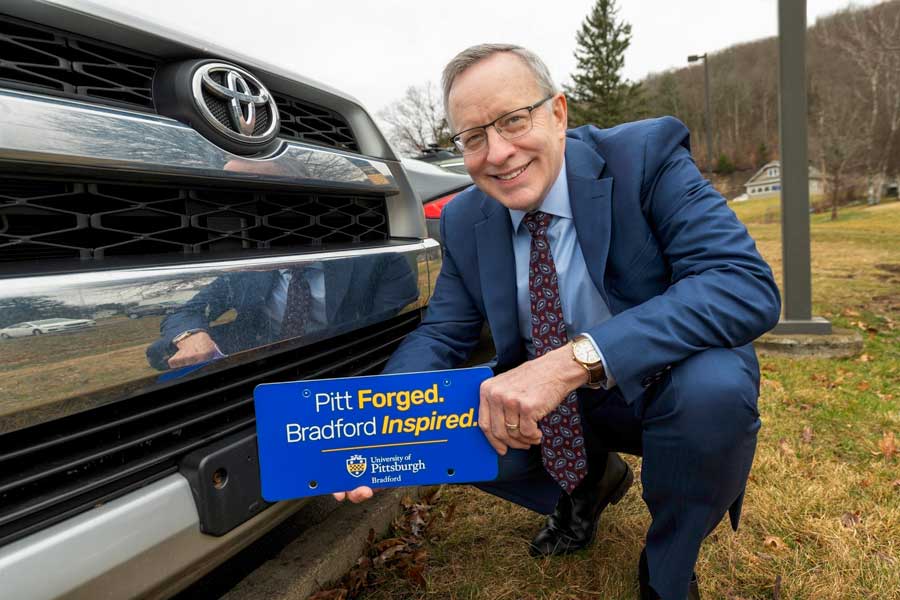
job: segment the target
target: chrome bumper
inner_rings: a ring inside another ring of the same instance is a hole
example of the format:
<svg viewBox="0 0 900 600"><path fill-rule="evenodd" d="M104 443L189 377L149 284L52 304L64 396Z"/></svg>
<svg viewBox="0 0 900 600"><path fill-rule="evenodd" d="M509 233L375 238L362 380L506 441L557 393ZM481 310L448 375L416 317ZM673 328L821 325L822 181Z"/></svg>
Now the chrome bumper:
<svg viewBox="0 0 900 600"><path fill-rule="evenodd" d="M180 475L174 474L136 491L37 533L0 548L0 597L35 600L59 598L94 600L98 598L168 597L190 584L212 568L263 535L299 509L304 501L280 502L220 538L200 533L198 513L187 480Z"/></svg>

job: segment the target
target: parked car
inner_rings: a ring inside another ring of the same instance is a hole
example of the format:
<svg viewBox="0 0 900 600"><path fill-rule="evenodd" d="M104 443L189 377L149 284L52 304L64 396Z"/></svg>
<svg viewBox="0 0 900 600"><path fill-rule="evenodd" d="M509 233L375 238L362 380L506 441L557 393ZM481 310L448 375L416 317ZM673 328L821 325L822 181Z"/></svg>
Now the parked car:
<svg viewBox="0 0 900 600"><path fill-rule="evenodd" d="M439 224L441 211L458 193L472 186L472 179L466 174L461 174L450 172L434 164L415 159L403 158L402 163L408 174L412 184L422 202L429 236L434 239L441 241Z"/></svg>
<svg viewBox="0 0 900 600"><path fill-rule="evenodd" d="M442 148L435 144L432 145L413 159L430 163L452 172L467 175L468 173L464 163L463 156L455 151L454 147L446 148Z"/></svg>
<svg viewBox="0 0 900 600"><path fill-rule="evenodd" d="M79 330L95 326L96 322L92 320L84 319L75 319L55 318L18 323L4 328L0 329L0 338L7 339L18 337L33 336L48 333L56 333Z"/></svg>
<svg viewBox="0 0 900 600"><path fill-rule="evenodd" d="M252 392L262 382L377 374L400 341L421 321L441 258L439 243L428 239L422 207L405 170L366 110L356 100L329 87L181 31L171 31L95 1L4 0L0 9L0 312L15 306L27 323L56 306L94 315L103 335L77 330L43 349L34 344L7 344L3 349L3 396L0 400L0 597L26 599L168 597L178 592L296 512L302 502L267 503L260 497ZM306 326L266 330L288 277L319 276L312 298L325 306ZM178 339L202 333L224 342L218 359L172 367ZM150 297L173 304L162 330L120 318L122 308Z"/></svg>

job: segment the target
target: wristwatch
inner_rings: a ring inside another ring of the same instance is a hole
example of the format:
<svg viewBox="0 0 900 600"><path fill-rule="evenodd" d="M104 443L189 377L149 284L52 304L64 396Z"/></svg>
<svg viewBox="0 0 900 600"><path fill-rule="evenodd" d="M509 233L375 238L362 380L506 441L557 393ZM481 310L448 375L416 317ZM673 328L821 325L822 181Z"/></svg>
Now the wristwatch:
<svg viewBox="0 0 900 600"><path fill-rule="evenodd" d="M582 334L573 337L572 350L572 354L573 360L585 368L589 375L587 386L594 389L600 389L606 381L606 375L603 363L594 345L588 337Z"/></svg>
<svg viewBox="0 0 900 600"><path fill-rule="evenodd" d="M176 345L180 342L194 334L206 330L202 329L191 329L180 333L173 337L170 344Z"/></svg>

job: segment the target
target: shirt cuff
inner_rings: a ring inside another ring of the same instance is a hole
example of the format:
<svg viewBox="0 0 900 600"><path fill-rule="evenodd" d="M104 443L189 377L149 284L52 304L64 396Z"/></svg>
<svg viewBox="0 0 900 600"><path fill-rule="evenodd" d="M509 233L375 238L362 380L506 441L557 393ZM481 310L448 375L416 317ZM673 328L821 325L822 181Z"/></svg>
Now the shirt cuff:
<svg viewBox="0 0 900 600"><path fill-rule="evenodd" d="M603 353L599 348L592 336L588 333L582 332L579 334L582 335L589 340L592 345L599 356L604 368L605 377L603 381L601 381L601 385L604 389L608 390L616 386L616 379L609 369Z"/></svg>

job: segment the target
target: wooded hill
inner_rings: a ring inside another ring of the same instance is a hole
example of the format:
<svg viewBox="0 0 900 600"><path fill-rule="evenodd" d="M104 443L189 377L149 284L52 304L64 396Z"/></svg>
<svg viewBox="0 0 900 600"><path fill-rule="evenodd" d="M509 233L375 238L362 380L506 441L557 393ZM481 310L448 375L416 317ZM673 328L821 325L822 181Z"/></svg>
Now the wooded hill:
<svg viewBox="0 0 900 600"><path fill-rule="evenodd" d="M870 184L878 191L900 171L900 143L897 139L900 126L900 0L894 0L863 9L851 7L819 20L807 31L807 52L809 115L809 160L824 172L831 192L842 195L864 193ZM733 46L709 55L714 157L726 172L730 165L748 171L778 157L778 43L775 37ZM699 165L707 165L704 117L704 75L702 62L648 77L642 83L646 115L674 115L686 123L692 132L692 151Z"/></svg>

